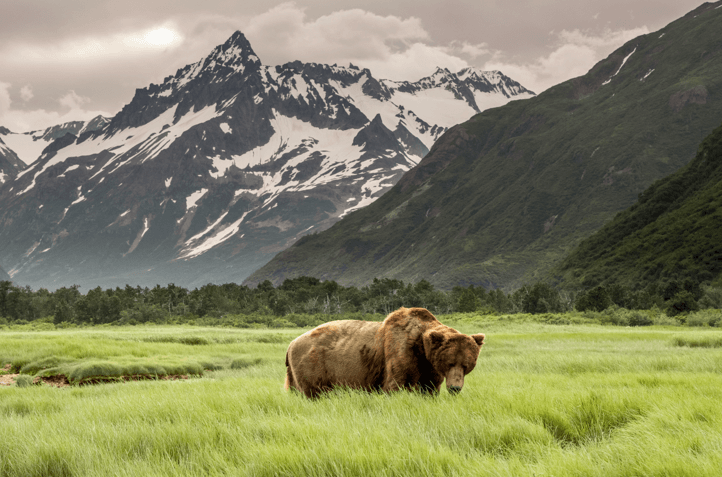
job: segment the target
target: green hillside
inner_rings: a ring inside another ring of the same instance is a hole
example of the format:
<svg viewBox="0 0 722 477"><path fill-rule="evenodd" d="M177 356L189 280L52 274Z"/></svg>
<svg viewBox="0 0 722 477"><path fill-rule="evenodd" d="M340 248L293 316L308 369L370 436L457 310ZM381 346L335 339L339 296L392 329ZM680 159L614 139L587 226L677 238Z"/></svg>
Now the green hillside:
<svg viewBox="0 0 722 477"><path fill-rule="evenodd" d="M687 279L697 283L718 279L722 272L722 125L702 142L696 157L691 163L672 175L656 182L641 194L636 204L618 215L609 223L578 246L556 270L567 285L580 284L586 288L599 285L616 284L639 288L661 281L683 281Z"/></svg>
<svg viewBox="0 0 722 477"><path fill-rule="evenodd" d="M535 97L483 112L444 134L420 164L406 174L394 188L373 204L350 215L327 231L303 238L246 280L251 285L267 279L279 284L284 278L308 275L354 285L366 284L374 277L399 278L411 282L425 279L442 288L471 284L511 289L543 277L583 240L637 200L638 195L657 180L678 170L693 158L699 144L719 123L722 116L722 10L719 3L706 4L659 31L633 39L591 69L586 75L567 81Z"/></svg>

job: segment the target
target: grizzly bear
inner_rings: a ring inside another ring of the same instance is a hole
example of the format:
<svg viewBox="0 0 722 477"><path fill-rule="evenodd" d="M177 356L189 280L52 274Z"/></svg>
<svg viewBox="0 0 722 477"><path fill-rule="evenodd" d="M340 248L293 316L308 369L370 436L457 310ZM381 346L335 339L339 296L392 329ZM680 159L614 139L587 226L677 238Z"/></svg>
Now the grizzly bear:
<svg viewBox="0 0 722 477"><path fill-rule="evenodd" d="M449 393L456 394L462 389L465 375L473 370L485 338L484 334L466 335L440 323L433 314L423 308L401 308L387 316L383 322L373 322L346 320L329 322L303 334L290 343L286 356L287 370L285 388L298 390L308 397L313 397L336 386L344 386L357 389L390 391L407 389L436 394L445 379Z"/></svg>

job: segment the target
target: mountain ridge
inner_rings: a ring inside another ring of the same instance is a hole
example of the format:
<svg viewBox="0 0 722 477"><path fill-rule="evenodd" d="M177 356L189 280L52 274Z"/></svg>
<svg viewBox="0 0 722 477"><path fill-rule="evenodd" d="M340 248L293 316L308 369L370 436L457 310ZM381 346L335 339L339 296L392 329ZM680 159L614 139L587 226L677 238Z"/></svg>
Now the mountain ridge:
<svg viewBox="0 0 722 477"><path fill-rule="evenodd" d="M559 84L533 98L490 109L447 131L433 146L430 153L378 201L348 216L325 232L302 239L252 275L245 283L251 286L269 278L273 283L303 275L335 280L345 285L364 285L376 277L400 278L406 281L427 280L441 288L472 284L493 288L513 289L541 278L578 243L636 200L638 194L654 181L683 167L693 156L700 141L715 128L722 113L722 50L716 36L722 20L719 2L704 5L656 32L634 38L594 66L586 75Z"/></svg>
<svg viewBox="0 0 722 477"><path fill-rule="evenodd" d="M437 138L450 127L476 113L472 103L454 91L464 86L477 104L505 103L512 97L532 97L532 93L500 73L485 75L464 69L459 75L441 69L418 85L377 80L368 69L293 62L278 66L264 66L242 33L237 32L202 59L179 69L160 83L137 89L131 101L103 127L57 138L35 161L0 186L0 261L8 267L15 282L50 288L78 284L84 287L169 283L188 286L239 281L302 235L327 228L347 214L374 201L422 158Z"/></svg>
<svg viewBox="0 0 722 477"><path fill-rule="evenodd" d="M22 133L15 133L6 128L0 126L0 183L11 180L30 165L56 140L68 134L76 136L102 129L110 120L100 115L88 121L71 121L48 127L44 129Z"/></svg>

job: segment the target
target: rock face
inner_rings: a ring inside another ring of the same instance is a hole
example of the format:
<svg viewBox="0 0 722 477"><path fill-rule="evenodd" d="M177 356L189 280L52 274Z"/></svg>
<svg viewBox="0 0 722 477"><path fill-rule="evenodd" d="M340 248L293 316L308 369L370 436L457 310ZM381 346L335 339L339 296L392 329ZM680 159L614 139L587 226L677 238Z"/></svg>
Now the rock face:
<svg viewBox="0 0 722 477"><path fill-rule="evenodd" d="M77 284L84 287L163 284L171 282L186 286L240 281L302 236L326 229L342 217L376 200L424 157L436 139L450 127L491 106L534 95L501 73L466 69L456 73L439 69L431 76L414 83L378 80L366 69L294 62L275 67L263 66L244 36L238 32L200 61L182 68L161 83L137 90L133 99L111 120L62 127L32 135L36 158L27 146L20 155L7 145L0 172L0 225L0 259L18 283L51 288ZM36 142L55 139L40 150ZM8 132L0 140L21 138Z"/></svg>
<svg viewBox="0 0 722 477"><path fill-rule="evenodd" d="M719 40L722 11L720 3L707 3L659 31L632 39L579 78L569 80L525 101L514 101L499 108L489 109L442 134L429 153L377 202L353 213L327 231L303 238L275 258L245 281L250 286L267 279L276 283L302 275L335 280L345 285L365 285L376 277L400 278L407 282L425 279L442 288L471 284L512 290L526 283L549 279L549 272L580 242L633 203L649 185L684 166L695 156L699 143L721 122L722 106L722 45ZM468 97L460 87L455 90L462 99ZM594 258L610 251L593 250Z"/></svg>

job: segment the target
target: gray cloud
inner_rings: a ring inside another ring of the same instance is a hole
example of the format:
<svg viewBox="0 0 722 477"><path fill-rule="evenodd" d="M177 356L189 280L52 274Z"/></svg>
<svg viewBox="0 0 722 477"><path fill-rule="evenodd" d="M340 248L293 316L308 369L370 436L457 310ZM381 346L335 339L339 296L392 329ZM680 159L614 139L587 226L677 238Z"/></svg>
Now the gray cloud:
<svg viewBox="0 0 722 477"><path fill-rule="evenodd" d="M16 130L38 128L64 120L87 118L98 113L112 115L131 99L135 89L159 81L186 64L197 61L238 29L245 32L264 64L278 64L295 59L344 64L351 61L392 79L414 79L432 72L436 65L457 68L467 65L500 69L532 89L541 89L584 72L631 36L660 28L698 6L700 0L562 0L555 2L536 0L477 1L385 0L313 0L269 3L229 0L124 1L41 0L32 2L4 2L0 25L0 124ZM149 31L164 27L177 33L176 41L161 45L142 40Z"/></svg>

